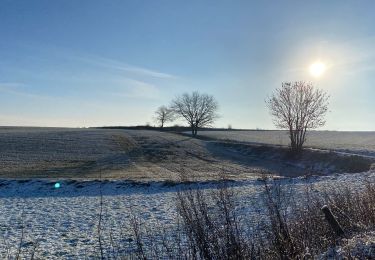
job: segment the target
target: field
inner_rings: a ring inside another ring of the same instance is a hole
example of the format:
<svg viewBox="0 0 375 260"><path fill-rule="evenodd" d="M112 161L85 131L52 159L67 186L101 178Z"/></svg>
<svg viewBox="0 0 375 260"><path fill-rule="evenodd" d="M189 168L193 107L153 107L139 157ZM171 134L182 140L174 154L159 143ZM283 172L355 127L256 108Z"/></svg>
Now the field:
<svg viewBox="0 0 375 260"><path fill-rule="evenodd" d="M308 133L306 145L308 147L331 150L360 154L369 155L375 157L375 132L348 132L326 131L313 131ZM228 140L242 142L259 143L285 146L289 144L288 135L287 131L270 131L254 130L252 131L205 131L200 134L203 136L223 140Z"/></svg>
<svg viewBox="0 0 375 260"><path fill-rule="evenodd" d="M265 173L283 176L296 176L305 175L307 170L312 174L325 174L334 172L357 171L348 167L341 167L344 160L339 156L322 151L309 152L303 159L296 162L280 155L287 153L285 148L272 146L268 147L252 143L259 143L278 144L278 140L282 133L270 131L264 132L242 131L230 132L224 131L202 132L202 136L213 137L218 140L195 139L188 136L165 132L137 130L38 128L0 128L0 177L7 178L57 178L96 179L100 177L108 179L123 179L137 181L158 181L213 180L219 178L223 174L230 179L242 179L257 178ZM343 133L343 137L336 133L316 132L311 135L310 144L315 147L337 150L357 154L365 154L373 158L375 147L375 133ZM360 161L364 166L369 168L369 162ZM246 143L228 142L228 140L239 141Z"/></svg>
<svg viewBox="0 0 375 260"><path fill-rule="evenodd" d="M177 192L188 188L210 190L214 189L218 180L225 178L230 180L241 201L240 209L256 223L263 216L257 205L262 192L260 178L265 174L279 177L281 185L291 188L294 193L302 193L304 184L308 183L318 192L329 186L350 185L358 189L375 180L375 172L371 170L375 148L374 133L336 133L316 132L311 137L309 145L321 149L309 151L299 160L288 157L287 148L275 146L265 146L258 143L279 144L276 132L216 132L202 132L208 139L194 139L186 135L145 130L36 128L0 128L0 135L0 212L0 238L5 242L0 245L0 257L4 259L9 255L15 255L21 247L21 256L26 256L36 247L36 256L40 258L67 258L98 257L98 244L97 229L101 197L100 192L103 196L103 233L104 247L109 249L110 243L121 244L125 252L132 251L128 228L131 215L134 211L144 222L151 226L150 233L158 233L157 224L172 226L176 225L175 197ZM337 154L324 149L344 151L349 154ZM61 188L53 188L56 181L60 182ZM350 154L366 154L368 157L354 156Z"/></svg>

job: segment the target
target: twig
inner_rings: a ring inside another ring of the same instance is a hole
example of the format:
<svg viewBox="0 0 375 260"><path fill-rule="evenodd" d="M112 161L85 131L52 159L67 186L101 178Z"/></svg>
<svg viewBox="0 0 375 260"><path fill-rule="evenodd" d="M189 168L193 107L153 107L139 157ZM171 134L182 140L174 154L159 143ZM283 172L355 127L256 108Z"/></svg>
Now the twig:
<svg viewBox="0 0 375 260"><path fill-rule="evenodd" d="M99 191L100 195L100 211L99 215L98 232L98 238L100 251L100 255L102 260L104 259L103 247L102 243L101 228L102 219L103 203L102 185L102 175L100 170L99 172L100 178L99 182L100 181Z"/></svg>

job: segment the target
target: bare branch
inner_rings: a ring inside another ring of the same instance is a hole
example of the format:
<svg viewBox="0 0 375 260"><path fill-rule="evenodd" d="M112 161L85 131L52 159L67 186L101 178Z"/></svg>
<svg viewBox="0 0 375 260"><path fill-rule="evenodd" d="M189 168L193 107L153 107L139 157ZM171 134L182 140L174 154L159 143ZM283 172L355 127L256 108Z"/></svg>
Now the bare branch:
<svg viewBox="0 0 375 260"><path fill-rule="evenodd" d="M155 112L155 120L160 126L162 128L164 127L165 123L173 121L175 116L172 110L164 106L160 106Z"/></svg>
<svg viewBox="0 0 375 260"><path fill-rule="evenodd" d="M171 108L176 115L186 120L192 130L192 135L196 136L198 128L204 127L211 126L217 117L218 104L214 97L210 95L205 94L201 94L197 92L194 92L191 94L186 93L178 97L172 101Z"/></svg>
<svg viewBox="0 0 375 260"><path fill-rule="evenodd" d="M328 110L328 102L329 96L323 91L319 89L315 89L312 84L309 84L301 81L292 83L290 82L282 83L282 87L275 90L275 92L266 102L271 114L273 117L275 126L281 129L288 129L290 138L292 151L302 151L302 147L306 140L306 130L318 128L324 125L325 121L324 117Z"/></svg>

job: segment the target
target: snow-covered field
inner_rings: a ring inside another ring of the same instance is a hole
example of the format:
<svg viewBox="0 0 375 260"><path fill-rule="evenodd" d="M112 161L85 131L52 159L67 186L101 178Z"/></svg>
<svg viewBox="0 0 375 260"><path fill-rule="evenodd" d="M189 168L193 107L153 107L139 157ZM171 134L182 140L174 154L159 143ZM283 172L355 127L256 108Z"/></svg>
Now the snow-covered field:
<svg viewBox="0 0 375 260"><path fill-rule="evenodd" d="M100 195L99 197L100 183L97 181L63 181L59 189L54 189L54 182L46 180L19 181L11 180L2 180L0 187L0 236L3 241L0 245L0 256L3 260L9 253L14 256L18 249L23 231L22 254L26 256L36 245L36 257L53 259L64 258L73 259L99 256L98 229ZM125 181L108 181L102 184L103 200L103 216L102 233L105 248L111 248L111 242L118 246L119 251L129 250L130 213L134 212L142 221L152 228L151 232L161 232L158 228L162 225L176 225L176 191L190 188L211 189L215 187L215 183L202 183L191 186L182 184L170 186L159 183L152 183L148 185L135 184ZM320 191L333 186L338 188L342 185L352 185L359 189L367 182L375 182L375 172L347 174L319 177L282 179L278 181L293 193L304 192L305 184L311 184L314 190ZM257 180L232 182L233 188L239 199L238 211L255 225L262 217L261 202L262 182Z"/></svg>
<svg viewBox="0 0 375 260"><path fill-rule="evenodd" d="M336 174L338 169L334 162L328 161L322 166L329 169L322 173L317 172L307 160L297 164L277 156L278 149L265 150L261 147L213 140L194 139L187 136L157 131L92 129L9 128L0 128L0 242L0 258L4 259L8 255L14 256L21 244L21 255L25 256L36 247L36 258L66 258L70 259L98 257L98 226L100 198L100 190L103 195L103 216L102 231L104 247L111 248L110 244L118 246L118 250L129 250L130 239L129 231L131 211L151 227L163 225L175 226L176 217L176 192L189 186L185 184L177 184L181 181L195 181L192 187L209 190L215 188L215 180L223 175L230 179L239 198L238 209L256 223L262 216L259 206L262 189L262 183L258 179L264 172L289 177L301 176L309 170L316 175L306 178L281 178L280 183L297 192L302 192L306 183L313 184L316 190L321 190L328 186L350 185L359 189L367 182L375 182L375 173L373 169L366 172L346 174ZM343 133L343 137L338 137L339 133L323 133L314 139L310 136L310 144L320 148L354 152L360 154L375 155L375 133ZM280 132L225 131L221 132L212 131L201 134L220 139L228 139L248 143L255 142L277 144ZM324 158L333 154L318 153L316 158ZM61 188L53 188L56 181L61 183ZM98 181L100 174L104 181Z"/></svg>

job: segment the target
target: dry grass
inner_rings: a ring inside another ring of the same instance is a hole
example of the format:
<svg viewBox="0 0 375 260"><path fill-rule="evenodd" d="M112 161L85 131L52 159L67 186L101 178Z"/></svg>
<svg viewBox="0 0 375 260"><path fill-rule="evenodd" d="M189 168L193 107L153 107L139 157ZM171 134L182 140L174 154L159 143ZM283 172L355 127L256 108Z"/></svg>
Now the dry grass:
<svg viewBox="0 0 375 260"><path fill-rule="evenodd" d="M217 189L210 190L192 189L181 191L176 195L176 206L177 212L176 221L173 225L146 223L137 212L132 212L125 226L117 226L116 229L123 229L123 237L117 241L113 240L111 235L105 236L97 235L101 240L97 254L100 259L253 259L309 259L309 257L317 257L327 252L335 254L335 248L342 247L340 254L349 257L369 254L360 251L367 236L361 235L374 230L375 224L375 184L369 182L363 190L353 190L350 186L334 187L329 187L318 193L312 187L306 184L303 194L293 194L278 182L264 179L263 188L263 195L260 202L261 209L256 223L253 215L240 210L237 196L227 182L218 183ZM326 220L321 210L323 205L327 205L344 230L344 236L337 236ZM18 252L21 257L28 257L28 252ZM38 252L34 250L32 254L38 257ZM361 242L361 246L356 245L357 240ZM352 237L360 238L353 241Z"/></svg>
<svg viewBox="0 0 375 260"><path fill-rule="evenodd" d="M236 197L232 190L223 185L213 192L198 190L190 190L179 193L176 201L181 224L175 232L180 239L173 242L169 241L168 245L156 255L158 259L168 257L164 254L174 248L173 252L182 259L306 259L313 256L318 256L330 249L333 250L337 245L341 245L345 248L346 239L375 228L375 184L368 184L365 190L358 192L346 187L341 187L333 192L313 193L307 185L302 203L298 195L289 194L275 183L264 182L264 219L257 227L245 225L251 222L245 215L238 215L236 208ZM327 205L344 229L345 235L341 237L337 236L325 219L321 209L323 205ZM148 258L147 253L150 249L142 248L142 259ZM350 252L340 252L346 254L350 256ZM139 245L139 237L135 240Z"/></svg>

